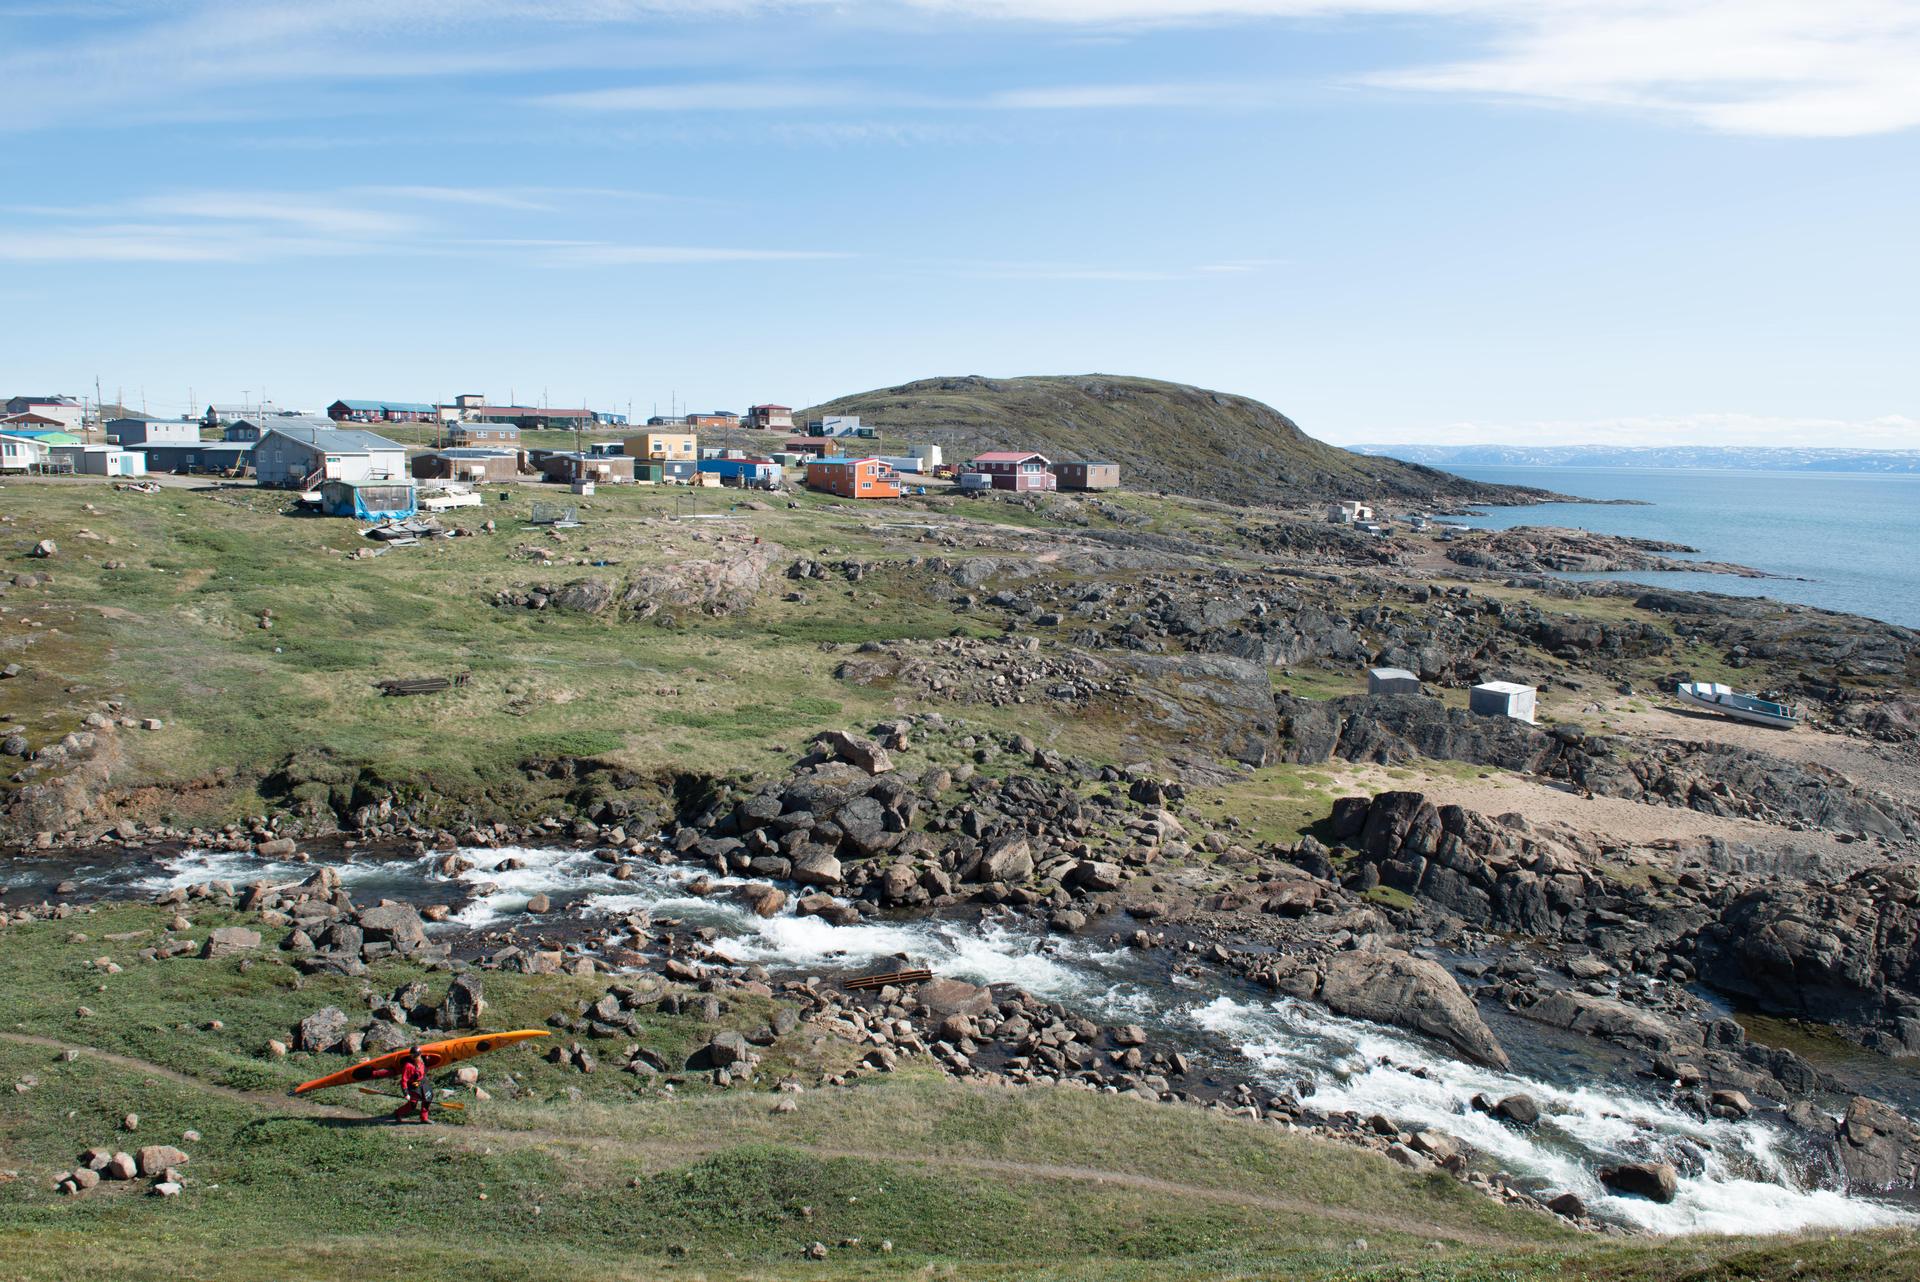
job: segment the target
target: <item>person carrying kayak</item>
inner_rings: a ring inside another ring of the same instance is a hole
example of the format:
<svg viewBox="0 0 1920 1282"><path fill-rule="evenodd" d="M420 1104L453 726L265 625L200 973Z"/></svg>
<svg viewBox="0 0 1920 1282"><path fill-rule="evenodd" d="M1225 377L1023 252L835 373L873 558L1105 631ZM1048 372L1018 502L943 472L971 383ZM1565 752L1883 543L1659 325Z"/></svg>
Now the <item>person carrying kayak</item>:
<svg viewBox="0 0 1920 1282"><path fill-rule="evenodd" d="M417 1107L420 1123L431 1124L429 1109L432 1092L427 1080L428 1066L420 1047L415 1046L397 1073L405 1101L393 1115L395 1121L404 1121L410 1111ZM376 1069L369 1075L376 1078L384 1078L396 1075L389 1069Z"/></svg>

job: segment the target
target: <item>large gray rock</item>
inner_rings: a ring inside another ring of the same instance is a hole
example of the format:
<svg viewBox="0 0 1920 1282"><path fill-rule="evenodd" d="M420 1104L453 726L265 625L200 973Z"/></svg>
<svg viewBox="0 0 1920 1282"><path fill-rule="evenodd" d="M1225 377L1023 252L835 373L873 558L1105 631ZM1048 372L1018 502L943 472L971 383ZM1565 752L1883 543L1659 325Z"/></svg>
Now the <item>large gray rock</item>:
<svg viewBox="0 0 1920 1282"><path fill-rule="evenodd" d="M1319 989L1319 1000L1337 1013L1413 1030L1440 1040L1475 1062L1503 1069L1509 1063L1507 1054L1480 1017L1471 1000L1442 966L1397 950L1339 953L1326 964Z"/></svg>
<svg viewBox="0 0 1920 1282"><path fill-rule="evenodd" d="M423 923L417 910L410 905L388 901L361 911L358 915L358 923L367 940L389 942L397 952L409 953L426 943L427 938Z"/></svg>
<svg viewBox="0 0 1920 1282"><path fill-rule="evenodd" d="M1034 866L1029 844L1024 837L1012 837L996 843L981 858L974 879L983 882L1024 882L1033 874Z"/></svg>
<svg viewBox="0 0 1920 1282"><path fill-rule="evenodd" d="M434 1012L434 1027L445 1030L480 1028L487 1009L480 977L472 973L462 973L453 980L444 999Z"/></svg>
<svg viewBox="0 0 1920 1282"><path fill-rule="evenodd" d="M327 1006L301 1020L297 1027L294 1042L296 1050L323 1052L333 1050L345 1040L350 1027L348 1018L339 1007Z"/></svg>
<svg viewBox="0 0 1920 1282"><path fill-rule="evenodd" d="M792 862L792 879L799 884L829 887L838 887L844 883L842 864L833 854L816 848L800 854Z"/></svg>
<svg viewBox="0 0 1920 1282"><path fill-rule="evenodd" d="M1645 1198L1660 1203L1671 1203L1677 1194L1678 1177L1674 1166L1664 1162L1634 1162L1606 1168L1599 1173L1600 1182L1616 1192Z"/></svg>
<svg viewBox="0 0 1920 1282"><path fill-rule="evenodd" d="M830 730L817 735L814 742L842 760L857 766L869 774L875 775L891 771L893 767L889 753L874 740L839 730Z"/></svg>
<svg viewBox="0 0 1920 1282"><path fill-rule="evenodd" d="M1839 1130L1839 1152L1849 1188L1865 1191L1883 1191L1913 1188L1920 1179L1920 1127L1888 1106L1861 1096L1852 1098Z"/></svg>
<svg viewBox="0 0 1920 1282"><path fill-rule="evenodd" d="M260 932L251 929L235 926L217 928L211 931L203 949L202 957L215 958L235 955L257 950L262 942Z"/></svg>
<svg viewBox="0 0 1920 1282"><path fill-rule="evenodd" d="M992 1009L994 1004L992 990L952 978L937 978L921 984L914 994L923 1009L938 1021L954 1015L979 1016Z"/></svg>
<svg viewBox="0 0 1920 1282"><path fill-rule="evenodd" d="M142 1176L157 1177L169 1169L187 1164L190 1155L171 1145L157 1144L142 1147L136 1154L138 1170Z"/></svg>

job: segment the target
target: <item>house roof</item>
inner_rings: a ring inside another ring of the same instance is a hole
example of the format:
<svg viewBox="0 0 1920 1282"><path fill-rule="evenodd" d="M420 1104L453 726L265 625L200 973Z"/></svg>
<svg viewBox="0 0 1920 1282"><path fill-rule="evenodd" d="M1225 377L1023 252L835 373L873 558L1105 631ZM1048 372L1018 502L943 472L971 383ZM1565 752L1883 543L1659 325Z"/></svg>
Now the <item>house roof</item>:
<svg viewBox="0 0 1920 1282"><path fill-rule="evenodd" d="M1061 465L1070 466L1093 467L1112 467L1118 465L1110 460L1101 460L1089 459L1087 460L1070 460Z"/></svg>
<svg viewBox="0 0 1920 1282"><path fill-rule="evenodd" d="M791 411L792 407L784 405L770 403L754 405L749 407L749 412L760 411Z"/></svg>
<svg viewBox="0 0 1920 1282"><path fill-rule="evenodd" d="M870 463L886 466L891 466L886 460L875 456L858 457L842 456L832 456L811 461L807 466L854 466Z"/></svg>
<svg viewBox="0 0 1920 1282"><path fill-rule="evenodd" d="M255 404L226 404L214 403L209 405L208 410L216 417L224 419L233 418L246 418L273 417L289 415L297 415L298 411L286 410L270 402L263 402Z"/></svg>
<svg viewBox="0 0 1920 1282"><path fill-rule="evenodd" d="M270 434L276 433L311 446L325 453L369 453L379 451L404 451L404 446L371 432L338 428L329 420L286 420L261 424Z"/></svg>
<svg viewBox="0 0 1920 1282"><path fill-rule="evenodd" d="M35 440L48 445L69 445L82 443L82 438L74 433L57 428L23 428L15 427L7 430L7 434L18 438Z"/></svg>
<svg viewBox="0 0 1920 1282"><path fill-rule="evenodd" d="M58 395L37 396L33 395L23 395L9 398L9 402L19 402L31 405L51 405L65 407L78 407L79 403L72 396Z"/></svg>
<svg viewBox="0 0 1920 1282"><path fill-rule="evenodd" d="M510 417L585 418L594 417L594 411L582 408L551 408L504 406L474 406L465 408L462 412L471 416Z"/></svg>
<svg viewBox="0 0 1920 1282"><path fill-rule="evenodd" d="M427 403L345 399L335 402L351 411L365 411L419 413L430 414L436 412L436 406Z"/></svg>
<svg viewBox="0 0 1920 1282"><path fill-rule="evenodd" d="M438 457L461 459L512 459L517 457L516 451L475 447L454 447L436 451Z"/></svg>
<svg viewBox="0 0 1920 1282"><path fill-rule="evenodd" d="M48 443L34 437L17 435L13 433L0 432L0 439L46 448Z"/></svg>
<svg viewBox="0 0 1920 1282"><path fill-rule="evenodd" d="M976 456L970 461L975 463L988 462L999 463L1003 462L1010 463L1036 459L1047 462L1045 456L1035 452L1005 451L990 451Z"/></svg>
<svg viewBox="0 0 1920 1282"><path fill-rule="evenodd" d="M32 424L45 424L57 429L65 427L64 420L29 412L0 416L0 426L16 430Z"/></svg>
<svg viewBox="0 0 1920 1282"><path fill-rule="evenodd" d="M196 450L250 452L257 443L250 441L217 441L195 440L186 442L146 442L129 448L134 451L149 453L184 450Z"/></svg>

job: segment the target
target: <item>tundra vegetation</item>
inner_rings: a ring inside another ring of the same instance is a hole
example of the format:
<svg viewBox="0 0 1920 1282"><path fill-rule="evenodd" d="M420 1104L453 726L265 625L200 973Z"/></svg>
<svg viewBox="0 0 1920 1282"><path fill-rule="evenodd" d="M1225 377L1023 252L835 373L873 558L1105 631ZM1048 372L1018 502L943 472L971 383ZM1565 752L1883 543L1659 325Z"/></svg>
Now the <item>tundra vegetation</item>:
<svg viewBox="0 0 1920 1282"><path fill-rule="evenodd" d="M1472 556L1407 529L1381 539L1326 525L1315 507L1237 506L1230 492L916 498L859 507L803 492L764 499L626 486L579 500L579 529L530 525L534 487L509 485L438 519L460 535L381 551L351 522L295 515L285 494L213 484L136 492L40 480L0 489L1 820L11 857L96 864L176 845L393 847L423 854L511 840L648 842L782 885L805 869L873 914L989 899L1095 931L1110 910L1211 950L1227 972L1424 1033L1483 1063L1505 1058L1474 1001L1700 1073L1696 1086L1792 1094L1826 1046L1896 1060L1920 1052L1911 793L1920 644L1905 630L1768 603L1557 581L1551 541ZM414 1036L465 964L411 946L412 926L316 915L330 889L260 899L235 886L168 903L93 901L32 882L9 897L0 948L0 1244L8 1277L249 1277L769 1277L1511 1279L1911 1278L1920 1266L1911 1232L1655 1241L1492 1195L1432 1161L1383 1157L1396 1137L1342 1138L1270 1100L1242 1110L1072 1088L1070 1064L1017 1089L934 1054L878 1053L854 1006L746 973L702 989L700 939L673 935L664 986L621 998L606 975L524 949L484 972L489 1027L553 1027L555 1047L480 1062L485 1096L435 1130L367 1126L390 1100L288 1100L289 1086L350 1062L292 1031L330 1007L364 1036ZM1679 674L1784 691L1810 708L1810 731L1788 744L1672 711L1661 691ZM1471 990L1401 948L1498 940L1567 979L1566 991L1498 967ZM1467 716L1464 688L1486 676L1540 685L1541 727ZM93 1178L148 1145L178 1147L181 1181ZM1437 699L1366 697L1367 665L1411 667ZM796 788L843 811L775 850ZM1697 977L1757 1012L1744 1033L1682 991ZM1393 974L1357 973L1333 930L1378 935ZM905 1040L994 1039L908 1005ZM1909 1182L1919 1147L1886 1124L1871 1159ZM465 675L433 695L385 696L386 678ZM745 1045L738 1078L681 1066ZM1154 1079L1170 1061L1134 1056L1130 1081ZM1042 829L1015 851L1004 819Z"/></svg>

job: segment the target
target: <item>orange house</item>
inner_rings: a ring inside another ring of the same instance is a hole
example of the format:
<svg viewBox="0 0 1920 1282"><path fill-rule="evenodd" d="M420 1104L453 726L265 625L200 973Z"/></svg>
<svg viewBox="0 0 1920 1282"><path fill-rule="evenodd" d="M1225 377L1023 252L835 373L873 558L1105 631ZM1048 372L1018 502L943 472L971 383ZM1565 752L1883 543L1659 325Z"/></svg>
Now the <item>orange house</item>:
<svg viewBox="0 0 1920 1282"><path fill-rule="evenodd" d="M897 498L902 495L898 475L891 465L877 458L834 458L812 459L806 466L806 483L809 488L843 497L862 499Z"/></svg>

